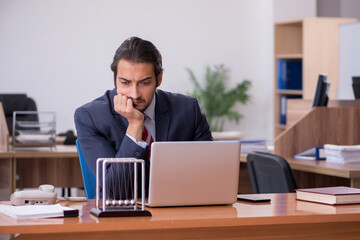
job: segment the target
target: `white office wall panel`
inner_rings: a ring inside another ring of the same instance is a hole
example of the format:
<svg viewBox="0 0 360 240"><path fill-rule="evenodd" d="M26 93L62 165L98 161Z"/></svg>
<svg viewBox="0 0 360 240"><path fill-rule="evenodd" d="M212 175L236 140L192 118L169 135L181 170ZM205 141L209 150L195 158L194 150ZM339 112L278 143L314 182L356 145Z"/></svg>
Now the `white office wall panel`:
<svg viewBox="0 0 360 240"><path fill-rule="evenodd" d="M354 99L354 95L352 85L352 76L360 76L360 22L355 23L340 25L339 53L339 76L337 98L340 99Z"/></svg>
<svg viewBox="0 0 360 240"><path fill-rule="evenodd" d="M274 21L277 22L296 20L301 19L305 17L315 17L316 15L317 9L316 4L317 6L317 0L274 0Z"/></svg>

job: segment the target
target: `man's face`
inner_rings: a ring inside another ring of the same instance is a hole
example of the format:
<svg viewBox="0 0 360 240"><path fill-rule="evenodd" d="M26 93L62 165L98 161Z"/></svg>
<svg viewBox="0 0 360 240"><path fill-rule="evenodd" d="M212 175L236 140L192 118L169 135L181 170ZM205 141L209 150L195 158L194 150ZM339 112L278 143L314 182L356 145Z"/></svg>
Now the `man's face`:
<svg viewBox="0 0 360 240"><path fill-rule="evenodd" d="M162 78L162 73L159 76L158 86L156 85L156 81L154 69L152 63L136 63L122 59L118 63L117 67L116 86L118 94L124 95L133 100L133 104L135 108L142 112L149 106L153 98L156 88L161 84Z"/></svg>

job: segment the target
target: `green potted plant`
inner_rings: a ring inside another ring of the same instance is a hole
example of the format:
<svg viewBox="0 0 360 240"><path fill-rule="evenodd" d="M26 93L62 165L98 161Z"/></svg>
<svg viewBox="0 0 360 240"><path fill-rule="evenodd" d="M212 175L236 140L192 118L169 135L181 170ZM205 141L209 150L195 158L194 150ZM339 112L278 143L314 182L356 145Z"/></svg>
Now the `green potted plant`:
<svg viewBox="0 0 360 240"><path fill-rule="evenodd" d="M189 95L197 98L208 120L211 130L215 132L222 131L225 120L234 121L238 123L240 119L244 116L233 109L234 105L238 102L245 104L251 99L248 91L251 85L251 81L245 80L230 89L227 89L227 85L229 78L229 69L222 64L213 67L207 66L205 75L204 84L203 86L196 78L192 70L188 68L186 69L194 86L193 92Z"/></svg>

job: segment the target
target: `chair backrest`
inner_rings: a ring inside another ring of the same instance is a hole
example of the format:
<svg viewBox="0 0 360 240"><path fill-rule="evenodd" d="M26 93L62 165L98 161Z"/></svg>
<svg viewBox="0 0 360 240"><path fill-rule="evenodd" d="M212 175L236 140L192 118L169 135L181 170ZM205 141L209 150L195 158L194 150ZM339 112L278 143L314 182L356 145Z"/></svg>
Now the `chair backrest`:
<svg viewBox="0 0 360 240"><path fill-rule="evenodd" d="M81 168L84 186L87 199L94 199L95 197L96 180L95 176L90 169L87 163L80 146L79 140L76 140L76 144L79 157L80 164Z"/></svg>
<svg viewBox="0 0 360 240"><path fill-rule="evenodd" d="M37 109L35 101L27 96L26 94L0 94L0 101L2 102L4 110L6 120L8 127L10 137L12 135L13 125L13 112L16 111L37 111ZM37 121L38 119L32 115L33 117L29 119L28 120L29 116L24 117L20 120L24 120Z"/></svg>
<svg viewBox="0 0 360 240"><path fill-rule="evenodd" d="M291 169L289 165L286 160L279 156L273 154L256 152L248 154L247 159L247 164L248 170L250 177L253 190L253 193L283 193L294 192L297 187L296 182Z"/></svg>

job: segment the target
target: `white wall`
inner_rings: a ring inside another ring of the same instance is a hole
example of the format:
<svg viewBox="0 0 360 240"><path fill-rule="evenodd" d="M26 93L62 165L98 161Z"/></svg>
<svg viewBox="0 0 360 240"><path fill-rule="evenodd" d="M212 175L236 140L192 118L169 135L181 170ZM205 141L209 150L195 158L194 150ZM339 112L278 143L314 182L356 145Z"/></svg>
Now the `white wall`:
<svg viewBox="0 0 360 240"><path fill-rule="evenodd" d="M274 21L276 22L294 20L300 19L306 17L315 17L316 15L316 9L317 1L315 0L274 0Z"/></svg>
<svg viewBox="0 0 360 240"><path fill-rule="evenodd" d="M352 85L352 76L360 76L360 69L359 65L360 61L360 22L355 23L340 25L339 53L339 83L337 95L337 99L354 99L354 95Z"/></svg>
<svg viewBox="0 0 360 240"><path fill-rule="evenodd" d="M124 39L134 35L144 38L153 42L162 53L165 72L161 89L183 93L191 92L192 86L185 71L186 67L192 68L197 76L202 77L206 65L223 63L231 69L231 85L248 78L253 84L251 91L253 98L250 105L238 107L245 116L239 125L233 124L226 125L225 130L239 130L244 132L247 138L258 138L273 139L273 1L265 0L185 0L179 1L157 0L150 1L144 0L135 1L113 0L96 1L92 0L0 0L0 92L25 92L36 100L39 111L54 110L57 115L57 131L61 132L70 129L74 129L73 114L77 107L101 95L108 89L114 88L110 65L114 52Z"/></svg>

